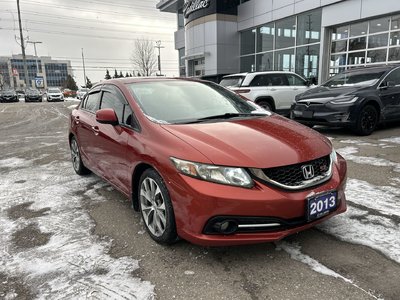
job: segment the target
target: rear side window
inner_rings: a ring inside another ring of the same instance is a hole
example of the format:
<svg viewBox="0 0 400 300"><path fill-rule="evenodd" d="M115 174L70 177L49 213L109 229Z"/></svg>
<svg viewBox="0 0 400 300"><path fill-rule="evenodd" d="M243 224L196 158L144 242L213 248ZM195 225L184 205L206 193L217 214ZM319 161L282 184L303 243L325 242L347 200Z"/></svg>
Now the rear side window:
<svg viewBox="0 0 400 300"><path fill-rule="evenodd" d="M258 75L254 77L249 86L268 86L272 85L270 79L268 75Z"/></svg>
<svg viewBox="0 0 400 300"><path fill-rule="evenodd" d="M98 92L94 93L92 93L86 96L85 103L84 102L83 108L94 113L95 112L99 109L100 97L100 93Z"/></svg>
<svg viewBox="0 0 400 300"><path fill-rule="evenodd" d="M232 76L224 78L223 78L219 84L225 87L240 87L243 81L244 77L245 76Z"/></svg>

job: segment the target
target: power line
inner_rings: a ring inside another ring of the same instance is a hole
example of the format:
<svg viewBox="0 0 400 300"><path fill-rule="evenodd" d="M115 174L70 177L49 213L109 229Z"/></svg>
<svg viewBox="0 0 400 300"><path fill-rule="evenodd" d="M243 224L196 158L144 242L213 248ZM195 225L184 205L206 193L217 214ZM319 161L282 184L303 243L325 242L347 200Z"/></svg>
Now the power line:
<svg viewBox="0 0 400 300"><path fill-rule="evenodd" d="M83 22L94 23L99 24L99 20L94 20L92 19L75 17L59 15L53 14L54 15L40 13L26 10L25 9L22 13L23 15L27 15L43 17L53 19L57 19L57 20L61 19L69 21L74 21ZM156 28L160 28L160 26L154 25L142 25L142 23L126 23L111 21L102 20L101 24L105 25L107 24L111 24L121 26L127 26L131 27L133 26L137 27ZM11 11L0 11L0 15L2 13L17 13L14 11L9 10ZM173 26L169 27L164 24L164 28L171 28L171 30L176 30L176 26ZM3 18L2 20L7 20ZM10 20L12 19L7 19ZM28 20L30 19L25 19Z"/></svg>
<svg viewBox="0 0 400 300"><path fill-rule="evenodd" d="M131 41L135 40L141 37L136 37L130 38L124 37L106 36L102 35L86 34L81 34L68 32L62 31L52 31L36 29L29 29L29 32L33 32L49 34L53 34L57 35L61 34L68 35L84 37L91 38L96 38L105 39L118 40ZM14 29L5 27L1 30L14 31ZM163 40L164 43L174 43L173 41ZM157 40L151 40L154 42Z"/></svg>

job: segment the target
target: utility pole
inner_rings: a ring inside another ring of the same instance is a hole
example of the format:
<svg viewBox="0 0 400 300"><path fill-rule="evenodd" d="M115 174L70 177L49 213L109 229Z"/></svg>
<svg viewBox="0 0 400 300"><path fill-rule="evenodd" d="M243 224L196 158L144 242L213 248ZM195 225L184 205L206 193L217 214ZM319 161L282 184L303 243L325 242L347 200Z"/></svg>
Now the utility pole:
<svg viewBox="0 0 400 300"><path fill-rule="evenodd" d="M84 58L83 47L82 50L82 57L83 69L84 77L85 89L87 86L87 81L86 77L85 66Z"/></svg>
<svg viewBox="0 0 400 300"><path fill-rule="evenodd" d="M38 59L36 45L36 44L40 44L43 42L39 41L27 41L27 43L30 43L34 45L34 48L36 60L36 63L37 77L39 72Z"/></svg>
<svg viewBox="0 0 400 300"><path fill-rule="evenodd" d="M27 87L31 86L29 84L28 71L26 61L25 48L23 36L22 27L21 17L20 10L19 0L17 0L18 19L19 23L19 27L21 43L22 55L23 59L23 63L25 79L25 83L26 87Z"/></svg>
<svg viewBox="0 0 400 300"><path fill-rule="evenodd" d="M156 43L157 47L156 45L155 48L158 48L158 69L160 73L159 76L162 76L161 69L161 60L160 49L162 48L166 48L162 46L161 45L161 40L160 40L156 41Z"/></svg>

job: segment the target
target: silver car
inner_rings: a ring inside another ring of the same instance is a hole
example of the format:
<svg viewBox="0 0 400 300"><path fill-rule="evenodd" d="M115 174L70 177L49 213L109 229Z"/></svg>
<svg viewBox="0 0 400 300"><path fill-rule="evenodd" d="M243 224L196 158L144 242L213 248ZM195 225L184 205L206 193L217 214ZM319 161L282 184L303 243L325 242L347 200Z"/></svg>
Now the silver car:
<svg viewBox="0 0 400 300"><path fill-rule="evenodd" d="M46 93L46 97L48 102L57 101L64 101L64 97L63 94L59 88L49 88Z"/></svg>

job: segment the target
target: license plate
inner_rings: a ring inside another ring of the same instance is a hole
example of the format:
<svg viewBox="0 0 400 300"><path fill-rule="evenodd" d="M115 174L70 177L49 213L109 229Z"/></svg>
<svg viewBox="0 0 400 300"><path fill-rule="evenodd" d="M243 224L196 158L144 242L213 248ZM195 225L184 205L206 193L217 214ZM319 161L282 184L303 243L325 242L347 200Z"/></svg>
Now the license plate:
<svg viewBox="0 0 400 300"><path fill-rule="evenodd" d="M336 209L337 205L337 192L330 192L324 194L318 195L314 197L310 198L307 199L307 218L309 222L322 217L325 216Z"/></svg>
<svg viewBox="0 0 400 300"><path fill-rule="evenodd" d="M312 118L313 116L313 111L303 111L302 114L303 117L306 118Z"/></svg>

